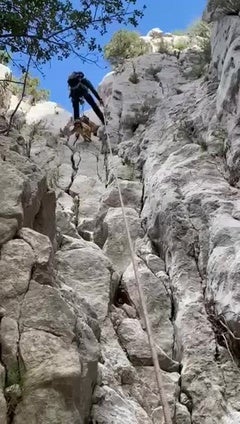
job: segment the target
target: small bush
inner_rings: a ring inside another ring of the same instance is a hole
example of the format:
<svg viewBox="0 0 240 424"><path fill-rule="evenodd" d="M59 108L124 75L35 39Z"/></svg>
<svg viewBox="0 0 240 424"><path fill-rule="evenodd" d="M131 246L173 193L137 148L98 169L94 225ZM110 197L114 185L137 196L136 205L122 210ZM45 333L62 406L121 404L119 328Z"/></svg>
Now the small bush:
<svg viewBox="0 0 240 424"><path fill-rule="evenodd" d="M138 74L137 76L136 68L134 63L132 63L133 71L134 72L130 75L129 80L131 82L134 84L137 84L139 81Z"/></svg>
<svg viewBox="0 0 240 424"><path fill-rule="evenodd" d="M165 54L163 53L167 53L169 52L169 48L167 44L164 40L163 37L160 41L160 42L158 46L157 52L160 53Z"/></svg>
<svg viewBox="0 0 240 424"><path fill-rule="evenodd" d="M210 63L211 59L211 47L210 40L202 40L201 46L201 50L199 51L198 62L199 63L194 64L192 68L191 76L198 79L199 78L203 76L207 66Z"/></svg>
<svg viewBox="0 0 240 424"><path fill-rule="evenodd" d="M104 53L105 59L109 61L112 66L116 66L122 63L126 59L128 59L140 56L148 52L149 48L148 44L142 39L140 37L138 33L125 30L120 30L114 34L111 40L104 48Z"/></svg>
<svg viewBox="0 0 240 424"><path fill-rule="evenodd" d="M189 46L189 42L188 40L180 39L178 40L176 40L174 44L174 49L181 51L182 51L188 48Z"/></svg>
<svg viewBox="0 0 240 424"><path fill-rule="evenodd" d="M38 86L40 86L40 82L38 78L34 78L29 74L27 77L25 93L25 97L29 97L30 99L31 104L34 105L39 101L46 100L48 100L50 94L49 90L42 89ZM14 84L13 82L11 90L13 94L17 95L15 96L20 96L22 92L23 88L23 84ZM18 81L23 83L25 78L25 74L23 74L19 80L15 79L15 81Z"/></svg>
<svg viewBox="0 0 240 424"><path fill-rule="evenodd" d="M6 387L7 387L18 384L21 388L23 384L23 382L24 367L21 365L20 367L17 362L13 364L12 365L11 367L7 369L6 383Z"/></svg>
<svg viewBox="0 0 240 424"><path fill-rule="evenodd" d="M211 42L210 38L211 34L211 27L206 23L202 21L196 21L188 30L189 34L192 39L196 39L196 43L197 43L200 49L198 57L198 63L193 66L192 75L195 79L201 77L204 73L206 66L210 63L211 59Z"/></svg>
<svg viewBox="0 0 240 424"><path fill-rule="evenodd" d="M188 27L187 32L191 36L206 38L210 38L210 26L205 22L201 20L198 20Z"/></svg>
<svg viewBox="0 0 240 424"><path fill-rule="evenodd" d="M200 146L202 151L204 152L208 150L208 146L205 140L201 140L199 143Z"/></svg>
<svg viewBox="0 0 240 424"><path fill-rule="evenodd" d="M11 58L7 52L3 50L0 50L0 64L7 65L8 65L11 59Z"/></svg>

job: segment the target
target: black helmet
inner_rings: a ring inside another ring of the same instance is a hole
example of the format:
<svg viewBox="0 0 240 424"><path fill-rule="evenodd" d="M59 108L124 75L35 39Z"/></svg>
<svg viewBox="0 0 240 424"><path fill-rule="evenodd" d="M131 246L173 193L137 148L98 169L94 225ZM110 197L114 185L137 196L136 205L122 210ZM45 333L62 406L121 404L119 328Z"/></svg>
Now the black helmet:
<svg viewBox="0 0 240 424"><path fill-rule="evenodd" d="M83 72L73 72L68 78L68 83L71 88L76 88L77 84L78 86L79 84L84 77L84 76Z"/></svg>

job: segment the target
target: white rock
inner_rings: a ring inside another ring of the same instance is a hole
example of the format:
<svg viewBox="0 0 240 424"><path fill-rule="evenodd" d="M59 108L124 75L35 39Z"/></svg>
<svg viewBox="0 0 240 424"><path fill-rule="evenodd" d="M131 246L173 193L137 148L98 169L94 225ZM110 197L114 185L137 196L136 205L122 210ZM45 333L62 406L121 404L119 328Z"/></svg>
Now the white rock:
<svg viewBox="0 0 240 424"><path fill-rule="evenodd" d="M47 101L45 102L38 103L34 106L32 106L26 115L26 120L27 124L33 124L31 123L42 121L51 132L55 134L59 134L59 130L65 126L68 122L71 116L71 114L59 106L54 102Z"/></svg>
<svg viewBox="0 0 240 424"><path fill-rule="evenodd" d="M121 208L109 208L106 216L104 220L105 226L106 224L107 238L104 244L103 249L104 253L110 258L116 268L119 272L123 272L128 266L131 260L130 254L130 250L124 221ZM137 212L133 209L129 208L125 208L125 212L129 227L130 233L133 243L134 243L137 238L143 235L141 227L139 218Z"/></svg>

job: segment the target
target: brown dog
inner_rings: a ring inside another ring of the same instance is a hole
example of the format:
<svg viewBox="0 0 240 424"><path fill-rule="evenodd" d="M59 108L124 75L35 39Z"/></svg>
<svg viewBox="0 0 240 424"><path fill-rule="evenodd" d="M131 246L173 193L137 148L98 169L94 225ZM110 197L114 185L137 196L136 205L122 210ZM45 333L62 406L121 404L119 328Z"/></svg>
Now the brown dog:
<svg viewBox="0 0 240 424"><path fill-rule="evenodd" d="M74 141L77 141L80 135L84 140L85 141L91 142L92 141L91 136L92 134L96 136L97 135L97 131L99 127L95 124L85 115L84 115L80 118L74 124L74 128L70 131L70 135L74 134L75 132L76 136L76 140Z"/></svg>
<svg viewBox="0 0 240 424"><path fill-rule="evenodd" d="M91 128L91 133L96 136L97 136L97 132L99 128L99 125L97 125L92 121L85 115L83 115L81 119L81 122L85 123L87 125Z"/></svg>
<svg viewBox="0 0 240 424"><path fill-rule="evenodd" d="M85 141L91 142L91 133L92 135L91 129L87 124L81 121L81 119L78 120L78 121L74 123L74 127L73 128L70 132L70 135L76 134L76 138L75 140L76 142L79 138L80 135L83 139Z"/></svg>

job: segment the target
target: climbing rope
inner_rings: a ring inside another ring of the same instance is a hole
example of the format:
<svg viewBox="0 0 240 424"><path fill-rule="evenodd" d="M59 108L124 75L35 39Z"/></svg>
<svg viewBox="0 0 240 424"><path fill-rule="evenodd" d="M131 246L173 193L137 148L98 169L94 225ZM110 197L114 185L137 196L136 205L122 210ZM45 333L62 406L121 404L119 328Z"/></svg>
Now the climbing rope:
<svg viewBox="0 0 240 424"><path fill-rule="evenodd" d="M80 116L83 116L84 114L84 106L85 104L83 100L81 103L80 101Z"/></svg>
<svg viewBox="0 0 240 424"><path fill-rule="evenodd" d="M140 304L142 309L147 333L149 344L151 351L154 367L159 394L164 416L165 424L172 424L170 408L168 403L163 385L162 372L159 364L158 357L154 341L150 322L145 300L142 288L140 282L140 280L134 252L133 244L130 232L129 227L128 221L126 216L124 204L118 177L115 171L113 163L113 155L111 143L110 138L107 127L106 118L106 112L104 106L104 115L106 139L112 163L112 169L113 175L116 181L122 212L128 240L130 251L132 264L134 272L135 278L140 300Z"/></svg>

